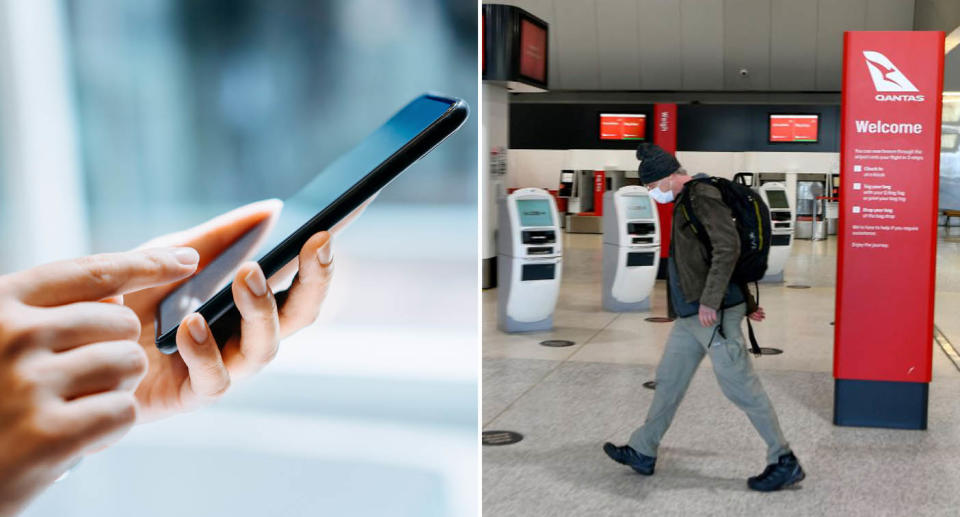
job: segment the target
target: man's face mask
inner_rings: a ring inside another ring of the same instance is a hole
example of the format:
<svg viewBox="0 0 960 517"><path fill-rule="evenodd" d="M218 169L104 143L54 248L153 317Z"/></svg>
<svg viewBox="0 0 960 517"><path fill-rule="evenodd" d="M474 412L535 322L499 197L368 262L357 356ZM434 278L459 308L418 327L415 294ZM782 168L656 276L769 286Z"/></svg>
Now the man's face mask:
<svg viewBox="0 0 960 517"><path fill-rule="evenodd" d="M672 202L674 199L674 195L672 189L672 176L670 182L671 188L665 191L661 189L663 182L658 183L657 187L649 191L650 197L654 199L658 203L664 204Z"/></svg>

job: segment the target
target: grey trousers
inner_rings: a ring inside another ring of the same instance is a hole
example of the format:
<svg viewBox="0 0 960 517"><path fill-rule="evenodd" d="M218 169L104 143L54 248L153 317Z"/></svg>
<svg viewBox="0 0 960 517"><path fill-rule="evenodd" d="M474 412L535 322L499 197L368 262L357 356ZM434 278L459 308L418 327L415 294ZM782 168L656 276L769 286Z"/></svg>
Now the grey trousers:
<svg viewBox="0 0 960 517"><path fill-rule="evenodd" d="M702 327L697 315L677 319L674 323L656 372L656 388L653 400L643 425L633 432L628 444L637 451L648 456L656 457L660 441L670 425L694 374L705 355L709 354L717 381L726 397L746 413L753 425L766 443L768 464L776 463L778 457L791 451L783 435L774 409L753 368L749 353L745 347L741 326L747 308L744 303L724 310L723 327L727 339L723 339L715 327ZM703 432L710 433L710 427L705 422Z"/></svg>

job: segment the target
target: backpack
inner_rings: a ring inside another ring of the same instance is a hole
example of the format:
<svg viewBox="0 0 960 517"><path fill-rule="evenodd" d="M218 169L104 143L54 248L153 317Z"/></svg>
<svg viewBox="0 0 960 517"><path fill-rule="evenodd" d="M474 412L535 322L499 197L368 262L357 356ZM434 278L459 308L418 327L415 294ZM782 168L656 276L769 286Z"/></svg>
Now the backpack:
<svg viewBox="0 0 960 517"><path fill-rule="evenodd" d="M708 183L719 190L723 202L731 211L740 240L740 254L731 277L731 282L739 286L747 297L747 283L757 283L766 273L771 242L771 220L769 210L759 195L746 185L733 182L724 178L711 177L690 180L688 186L694 183ZM693 210L691 197L685 194L679 201L678 210L685 221L685 225L690 225L695 234L708 251L708 255L712 255L712 248L709 237L704 226L696 217ZM748 317L748 324L751 352L757 355L761 353ZM725 338L720 324L720 334ZM756 300L759 302L759 288Z"/></svg>
<svg viewBox="0 0 960 517"><path fill-rule="evenodd" d="M709 183L720 191L723 203L731 210L740 240L740 254L731 278L731 282L740 285L759 281L766 273L771 242L771 221L769 209L757 193L747 186L723 178L712 177L691 180L688 184L699 183ZM685 220L685 224L691 226L695 234L708 251L712 254L712 247L705 228L694 214L691 197L687 194L681 198L678 209Z"/></svg>

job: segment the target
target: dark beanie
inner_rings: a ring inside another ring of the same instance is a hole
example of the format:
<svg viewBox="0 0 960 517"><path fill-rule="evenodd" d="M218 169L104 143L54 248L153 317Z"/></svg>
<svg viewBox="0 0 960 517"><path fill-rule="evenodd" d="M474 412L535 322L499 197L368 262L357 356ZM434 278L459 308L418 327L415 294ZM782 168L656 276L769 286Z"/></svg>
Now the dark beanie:
<svg viewBox="0 0 960 517"><path fill-rule="evenodd" d="M636 154L637 158L640 162L638 170L640 178L641 184L646 185L657 181L664 178L677 171L681 166L674 156L655 144L645 143L641 143L638 148Z"/></svg>

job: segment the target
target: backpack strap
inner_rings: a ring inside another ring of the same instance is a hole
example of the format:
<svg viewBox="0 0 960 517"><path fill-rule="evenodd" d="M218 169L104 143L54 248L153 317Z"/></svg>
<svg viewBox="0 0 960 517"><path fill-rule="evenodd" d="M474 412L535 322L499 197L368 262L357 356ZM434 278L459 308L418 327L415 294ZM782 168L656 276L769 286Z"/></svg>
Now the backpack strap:
<svg viewBox="0 0 960 517"><path fill-rule="evenodd" d="M748 314L747 320L748 328L748 336L751 347L750 351L756 356L761 355L761 351L753 329L751 321ZM746 284L738 284L746 301L750 294ZM755 299L759 307L759 291L758 284L754 283L757 287L757 296Z"/></svg>
<svg viewBox="0 0 960 517"><path fill-rule="evenodd" d="M700 242L705 246L708 256L712 256L712 245L708 234L705 227L699 220L694 213L691 196L693 185L697 183L706 182L711 182L712 178L703 178L690 181L685 185L677 206L677 210L684 221L683 226L690 227Z"/></svg>

